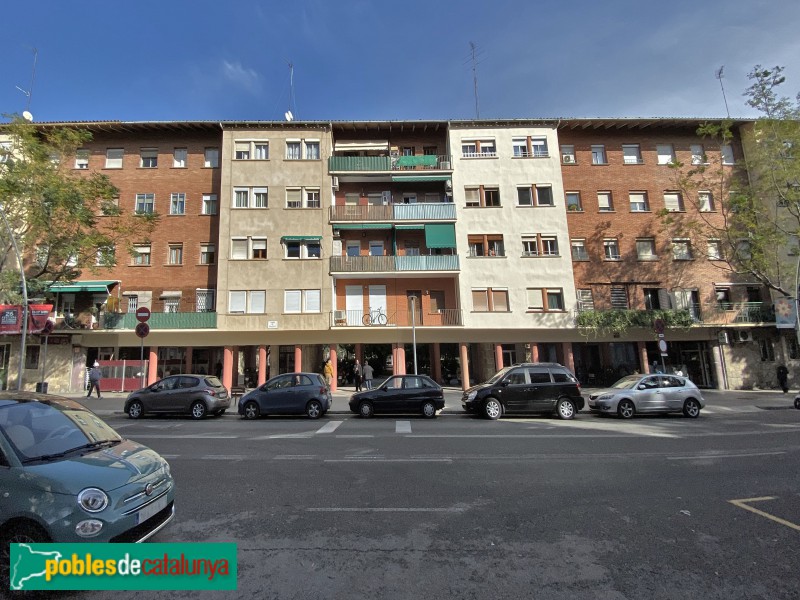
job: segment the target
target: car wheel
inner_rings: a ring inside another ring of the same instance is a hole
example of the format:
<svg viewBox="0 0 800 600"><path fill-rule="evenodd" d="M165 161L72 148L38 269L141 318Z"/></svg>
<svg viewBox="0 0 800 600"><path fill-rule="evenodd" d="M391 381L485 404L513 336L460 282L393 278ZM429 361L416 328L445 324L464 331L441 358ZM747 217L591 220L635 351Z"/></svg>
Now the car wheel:
<svg viewBox="0 0 800 600"><path fill-rule="evenodd" d="M484 402L483 407L483 412L486 417L491 420L497 420L502 414L502 406L500 402L494 398L489 398Z"/></svg>
<svg viewBox="0 0 800 600"><path fill-rule="evenodd" d="M129 418L133 419L137 419L142 417L144 413L143 404L138 400L134 400L128 405L127 412Z"/></svg>
<svg viewBox="0 0 800 600"><path fill-rule="evenodd" d="M320 402L316 400L310 400L306 407L306 412L307 416L311 419L318 419L323 413L322 406Z"/></svg>
<svg viewBox="0 0 800 600"><path fill-rule="evenodd" d="M243 411L243 415L245 419L252 420L259 418L260 414L260 410L258 404L254 401L248 401L244 406Z"/></svg>
<svg viewBox="0 0 800 600"><path fill-rule="evenodd" d="M207 413L207 407L203 401L198 400L193 403L190 410L192 418L197 419L201 419L205 417Z"/></svg>
<svg viewBox="0 0 800 600"><path fill-rule="evenodd" d="M46 543L50 541L49 536L38 526L32 523L22 522L11 526L0 534L0 584L3 590L9 590L10 583L9 579L10 575L10 544L17 543Z"/></svg>
<svg viewBox="0 0 800 600"><path fill-rule="evenodd" d="M569 420L574 419L576 411L575 407L570 399L563 398L558 400L556 407L556 412L559 418L563 420Z"/></svg>
<svg viewBox="0 0 800 600"><path fill-rule="evenodd" d="M364 401L359 406L359 413L361 417L366 418L372 417L374 414L374 409L371 403Z"/></svg>
<svg viewBox="0 0 800 600"><path fill-rule="evenodd" d="M425 401L422 406L422 413L424 417L428 418L432 418L436 417L436 407L434 402L430 401Z"/></svg>
<svg viewBox="0 0 800 600"><path fill-rule="evenodd" d="M635 414L636 410L632 400L625 399L620 401L618 405L617 412L620 417L624 419L628 419L632 418Z"/></svg>
<svg viewBox="0 0 800 600"><path fill-rule="evenodd" d="M693 398L689 398L684 402L683 409L683 416L690 418L697 418L700 414L701 407L698 401Z"/></svg>

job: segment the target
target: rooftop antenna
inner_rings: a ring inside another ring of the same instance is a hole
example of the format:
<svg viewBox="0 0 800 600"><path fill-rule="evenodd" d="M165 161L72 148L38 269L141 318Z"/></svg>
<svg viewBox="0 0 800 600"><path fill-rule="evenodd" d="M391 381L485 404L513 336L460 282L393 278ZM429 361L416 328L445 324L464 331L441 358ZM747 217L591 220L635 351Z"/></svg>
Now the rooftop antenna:
<svg viewBox="0 0 800 600"><path fill-rule="evenodd" d="M35 76L36 65L38 56L38 50L35 48L31 48L34 56L31 79L29 87L27 90L24 89L19 86L14 86L21 92L26 95L27 99L26 107L23 116L28 120L32 120L32 116L30 112L29 112ZM31 118L28 118L28 115L31 115Z"/></svg>
<svg viewBox="0 0 800 600"><path fill-rule="evenodd" d="M293 80L294 65L291 61L287 61L290 73L290 82L289 105L289 110L285 113L286 121L292 121L294 117L292 110L293 108L296 112L296 107L294 91Z"/></svg>
<svg viewBox="0 0 800 600"><path fill-rule="evenodd" d="M474 89L476 119L480 119L479 109L478 92L477 69L477 65L476 60L477 56L477 45L471 41L469 42L470 48L471 60L472 66Z"/></svg>
<svg viewBox="0 0 800 600"><path fill-rule="evenodd" d="M730 114L726 97L723 83L722 81L723 77L724 65L716 71L715 77L719 80L726 109L727 117L730 118Z"/></svg>

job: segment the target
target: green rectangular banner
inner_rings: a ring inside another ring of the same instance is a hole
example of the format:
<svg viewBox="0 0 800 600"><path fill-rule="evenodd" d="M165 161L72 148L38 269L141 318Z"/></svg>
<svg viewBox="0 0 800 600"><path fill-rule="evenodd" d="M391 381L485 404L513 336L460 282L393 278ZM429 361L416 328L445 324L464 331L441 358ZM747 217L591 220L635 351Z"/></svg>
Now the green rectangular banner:
<svg viewBox="0 0 800 600"><path fill-rule="evenodd" d="M70 544L11 544L10 571L10 590L237 590L237 546L233 543L163 543L141 544L82 543Z"/></svg>

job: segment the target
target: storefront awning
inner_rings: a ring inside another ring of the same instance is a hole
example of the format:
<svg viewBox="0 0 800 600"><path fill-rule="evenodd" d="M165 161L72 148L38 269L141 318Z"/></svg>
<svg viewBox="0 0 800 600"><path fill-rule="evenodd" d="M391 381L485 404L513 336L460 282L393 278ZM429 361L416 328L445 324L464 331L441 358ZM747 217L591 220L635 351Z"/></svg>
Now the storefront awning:
<svg viewBox="0 0 800 600"><path fill-rule="evenodd" d="M425 232L426 246L429 248L456 248L455 226L451 222L450 224L424 224Z"/></svg>
<svg viewBox="0 0 800 600"><path fill-rule="evenodd" d="M388 141L380 140L343 140L335 142L334 151L388 151L389 147Z"/></svg>
<svg viewBox="0 0 800 600"><path fill-rule="evenodd" d="M47 289L51 292L58 293L101 292L108 293L108 288L119 282L115 280L100 280L98 281L77 281L69 283L60 283L52 285Z"/></svg>
<svg viewBox="0 0 800 600"><path fill-rule="evenodd" d="M447 181L452 178L448 175L430 175L426 176L422 175L392 175L391 178L393 182L428 182Z"/></svg>
<svg viewBox="0 0 800 600"><path fill-rule="evenodd" d="M392 224L378 223L365 223L361 224L341 224L333 225L333 229L344 230L365 230L388 229L392 228Z"/></svg>
<svg viewBox="0 0 800 600"><path fill-rule="evenodd" d="M308 235L290 235L288 236L282 236L282 241L318 241L322 239L322 236Z"/></svg>

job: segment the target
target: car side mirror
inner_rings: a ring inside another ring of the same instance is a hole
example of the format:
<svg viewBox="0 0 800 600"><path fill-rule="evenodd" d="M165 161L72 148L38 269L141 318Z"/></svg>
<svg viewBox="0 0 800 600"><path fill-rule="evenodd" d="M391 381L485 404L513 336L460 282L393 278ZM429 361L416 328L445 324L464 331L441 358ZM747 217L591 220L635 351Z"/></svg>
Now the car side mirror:
<svg viewBox="0 0 800 600"><path fill-rule="evenodd" d="M645 384L640 384L638 387L639 390L645 390L647 386L643 385Z"/></svg>
<svg viewBox="0 0 800 600"><path fill-rule="evenodd" d="M505 387L510 385L510 381L508 380L504 380L501 382L501 386Z"/></svg>

